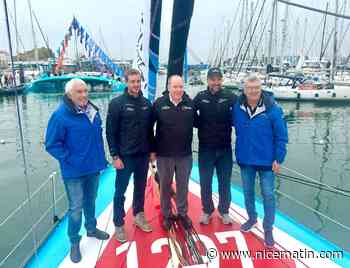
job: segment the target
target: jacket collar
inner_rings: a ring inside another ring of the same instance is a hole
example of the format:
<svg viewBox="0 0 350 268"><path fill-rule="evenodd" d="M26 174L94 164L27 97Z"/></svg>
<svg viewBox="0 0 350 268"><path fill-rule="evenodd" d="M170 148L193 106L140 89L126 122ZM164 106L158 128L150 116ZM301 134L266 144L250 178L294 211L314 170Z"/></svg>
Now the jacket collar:
<svg viewBox="0 0 350 268"><path fill-rule="evenodd" d="M142 90L139 91L139 95L137 97L130 95L128 91L128 87L126 87L124 91L124 95L127 97L136 100L134 99L139 99L139 97L143 96Z"/></svg>
<svg viewBox="0 0 350 268"><path fill-rule="evenodd" d="M260 105L263 103L267 110L272 107L275 103L275 102L274 98L273 93L262 90L261 99L259 102ZM245 94L243 92L239 97L238 101L240 106L242 105L246 105L247 101L247 98ZM260 103L261 100L262 103Z"/></svg>
<svg viewBox="0 0 350 268"><path fill-rule="evenodd" d="M180 104L188 103L190 99L190 98L187 94L185 91L182 97L182 100L180 102L177 106L182 105ZM167 102L173 104L171 105L175 105L171 102L170 98L170 95L168 91L167 92L163 94L163 95L167 101Z"/></svg>
<svg viewBox="0 0 350 268"><path fill-rule="evenodd" d="M65 94L63 97L63 103L67 110L74 114L79 114L79 112L72 100ZM98 107L95 105L89 100L88 99L88 104L89 104L95 108L97 112L99 111Z"/></svg>
<svg viewBox="0 0 350 268"><path fill-rule="evenodd" d="M208 86L206 91L208 95L209 94L211 96L218 96L222 94L223 90L223 88L219 88L221 89L215 93L212 93L212 92L209 88Z"/></svg>

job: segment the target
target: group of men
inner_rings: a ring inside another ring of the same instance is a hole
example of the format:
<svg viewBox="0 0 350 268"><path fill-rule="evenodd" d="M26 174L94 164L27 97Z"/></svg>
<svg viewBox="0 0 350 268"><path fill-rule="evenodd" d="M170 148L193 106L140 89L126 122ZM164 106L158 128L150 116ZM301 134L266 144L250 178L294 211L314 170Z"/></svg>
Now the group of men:
<svg viewBox="0 0 350 268"><path fill-rule="evenodd" d="M215 210L212 198L212 181L215 168L217 174L219 198L218 214L223 224L232 224L233 220L229 214L231 199L230 185L233 163L232 140L232 125L235 129L236 137L235 155L240 168L248 220L241 225L241 231L248 232L257 224L257 214L255 208L255 186L256 172L259 175L265 215L263 223L266 246L271 247L275 244L272 233L275 211L274 186L274 174L279 171L286 154L287 129L281 108L275 102L272 95L261 90L261 81L253 74L245 80L243 95L237 97L233 92L222 89L223 76L219 68L210 68L207 77L208 86L206 90L199 92L193 100L184 92L184 82L181 76L175 75L169 77L167 91L152 104L141 93L141 76L138 70L131 69L126 76L127 87L122 95L115 98L109 104L106 122L106 137L116 173L113 220L115 225L115 239L124 243L128 238L124 226L125 213L124 209L125 195L131 174L134 182L132 207L135 225L144 232L152 232L152 227L144 213L145 190L149 165L149 161L156 161L160 187L160 202L164 229L169 230L175 218L180 220L185 228L191 228L193 222L188 215L188 185L192 167L192 148L193 128L198 128L198 161L200 180L202 208L203 212L199 220L200 224L209 224ZM59 161L62 175L69 202L68 222L68 234L71 244L70 258L74 263L82 260L79 246L80 237L79 232L84 211L87 235L102 240L108 239L110 235L96 228L95 209L95 200L97 195L99 172L105 168L107 164L104 151L102 133L102 123L97 106L89 101L86 85L82 80L73 79L66 84L64 100L50 118L46 135L46 150ZM176 184L176 207L177 215L173 215L171 203L173 176Z"/></svg>

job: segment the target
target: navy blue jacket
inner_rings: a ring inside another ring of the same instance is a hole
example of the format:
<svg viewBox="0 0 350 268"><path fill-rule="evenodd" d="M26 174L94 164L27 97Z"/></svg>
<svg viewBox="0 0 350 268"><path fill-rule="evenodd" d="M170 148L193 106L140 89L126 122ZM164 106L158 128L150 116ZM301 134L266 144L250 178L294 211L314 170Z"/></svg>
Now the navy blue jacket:
<svg viewBox="0 0 350 268"><path fill-rule="evenodd" d="M60 165L62 176L65 179L75 178L99 172L104 169L107 165L103 143L102 130L102 122L97 107L90 103L97 111L92 124L86 114L78 112L70 99L65 95L62 102L57 109L50 117L47 129L45 145L48 153L58 160Z"/></svg>
<svg viewBox="0 0 350 268"><path fill-rule="evenodd" d="M257 113L251 119L245 107L246 105L246 98L244 94L240 95L238 102L234 105L233 114L233 123L236 133L236 146L235 150L237 163L241 165L252 165L266 167L271 167L274 160L277 160L278 164L284 161L286 154L286 145L288 142L287 126L283 116L283 111L275 102L272 95L263 91L262 96L262 104L266 107L265 112Z"/></svg>
<svg viewBox="0 0 350 268"><path fill-rule="evenodd" d="M180 103L176 107L170 100L169 93L166 93L156 100L153 105L153 119L156 124L156 131L154 148L158 156L167 157L180 157L192 155L192 144L194 120L195 114L193 102L187 94L184 94Z"/></svg>
<svg viewBox="0 0 350 268"><path fill-rule="evenodd" d="M220 148L231 148L231 140L232 126L231 122L232 114L232 107L237 99L236 95L231 91L223 89L214 94L211 93L209 89L207 89L198 93L194 99L195 110L199 112L199 114L196 118L195 122L195 126L198 127L198 132L199 148L211 148L215 149Z"/></svg>
<svg viewBox="0 0 350 268"><path fill-rule="evenodd" d="M151 145L153 141L152 107L152 106L149 100L142 96L142 92L138 97L130 96L126 87L124 94L121 95L111 100L108 108L108 112L106 122L106 136L109 147L109 150L112 157L121 156L119 157L144 154L148 154L151 149Z"/></svg>

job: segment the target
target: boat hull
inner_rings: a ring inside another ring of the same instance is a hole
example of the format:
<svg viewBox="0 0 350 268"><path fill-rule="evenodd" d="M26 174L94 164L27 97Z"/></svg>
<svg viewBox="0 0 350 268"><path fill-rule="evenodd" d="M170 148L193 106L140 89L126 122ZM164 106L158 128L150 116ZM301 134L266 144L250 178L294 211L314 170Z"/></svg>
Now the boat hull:
<svg viewBox="0 0 350 268"><path fill-rule="evenodd" d="M201 211L200 193L198 168L194 167L192 171L192 178L189 185L189 216L193 219L194 226L211 255L200 252L206 264L198 267L242 267L246 268L267 267L347 267L350 263L350 256L345 252L342 259L337 261L319 258L319 250L334 250L339 249L316 234L290 220L277 212L274 232L276 245L272 251L265 248L263 240L262 222L261 218L263 207L261 203L256 204L259 216L258 225L251 233L243 233L239 231L240 224L248 219L244 209L243 193L239 189L231 188L233 202L230 207L230 215L235 219L235 223L230 226L223 225L216 212L209 226L201 226L198 222ZM126 222L125 226L128 234L128 242L122 244L113 239L114 227L112 220L113 210L112 202L113 198L115 173L113 169L109 168L103 173L101 177L96 210L98 216L98 227L106 231L111 235L111 239L105 243L83 235L80 245L83 257L82 261L73 267L130 267L134 268L141 267L177 267L177 260L170 253L168 242L169 235L161 227L161 219L159 211L159 202L151 178L146 188L145 207L145 213L153 228L152 233L144 233L133 225L132 202L133 182L130 183L125 196ZM26 267L43 267L59 267L64 268L72 266L69 256L69 242L66 234L67 218L65 218L59 226L39 250L37 260L33 257ZM271 257L268 252L278 252L274 254L282 254L279 252L294 252L304 250L312 253L315 257L311 258ZM216 206L218 202L218 196L214 192L213 199ZM237 256L243 252L251 256ZM213 189L217 189L216 181Z"/></svg>
<svg viewBox="0 0 350 268"><path fill-rule="evenodd" d="M303 101L309 101L320 102L324 101L329 102L350 102L350 88L344 87L335 87L335 89L329 89L307 90L293 89L289 87L285 87L281 86L283 87L263 88L267 91L271 91L274 95L275 99L280 100Z"/></svg>

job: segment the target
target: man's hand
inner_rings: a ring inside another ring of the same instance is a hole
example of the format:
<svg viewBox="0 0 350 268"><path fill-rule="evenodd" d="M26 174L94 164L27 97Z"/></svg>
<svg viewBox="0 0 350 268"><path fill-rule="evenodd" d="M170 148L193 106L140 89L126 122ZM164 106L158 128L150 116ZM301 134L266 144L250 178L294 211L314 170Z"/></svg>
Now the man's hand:
<svg viewBox="0 0 350 268"><path fill-rule="evenodd" d="M123 169L124 167L123 161L119 158L115 159L117 160L114 160L113 165L116 169Z"/></svg>
<svg viewBox="0 0 350 268"><path fill-rule="evenodd" d="M272 165L272 170L276 173L280 173L280 171L281 165L275 160Z"/></svg>
<svg viewBox="0 0 350 268"><path fill-rule="evenodd" d="M151 152L150 154L150 158L149 156L151 162L157 161L156 160L156 153L155 152Z"/></svg>

